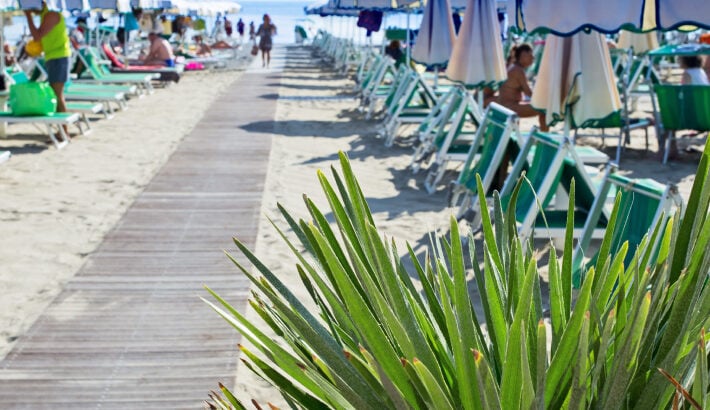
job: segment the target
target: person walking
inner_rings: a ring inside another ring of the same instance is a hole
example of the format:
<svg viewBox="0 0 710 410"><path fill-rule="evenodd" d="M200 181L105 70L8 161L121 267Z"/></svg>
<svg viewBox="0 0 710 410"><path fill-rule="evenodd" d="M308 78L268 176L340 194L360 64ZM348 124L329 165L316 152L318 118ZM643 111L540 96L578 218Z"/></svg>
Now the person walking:
<svg viewBox="0 0 710 410"><path fill-rule="evenodd" d="M273 44L272 36L276 35L276 26L271 22L271 18L268 14L264 14L263 19L263 23L259 27L256 33L256 36L259 36L259 48L262 53L262 67L269 67L270 63L270 52L272 48Z"/></svg>
<svg viewBox="0 0 710 410"><path fill-rule="evenodd" d="M245 30L245 25L242 19L240 18L237 23L237 32L239 36L239 41L241 45L243 42Z"/></svg>
<svg viewBox="0 0 710 410"><path fill-rule="evenodd" d="M254 23L252 20L249 25L249 39L250 41L255 43L255 36L256 32Z"/></svg>
<svg viewBox="0 0 710 410"><path fill-rule="evenodd" d="M66 104L64 94L64 87L69 79L71 48L66 23L63 15L58 12L48 10L46 2L42 1L42 10L25 10L29 31L34 40L41 43L44 52L48 81L57 99L57 112L66 112ZM33 17L36 13L40 15L40 26L36 27ZM68 129L64 126L65 135L69 136Z"/></svg>

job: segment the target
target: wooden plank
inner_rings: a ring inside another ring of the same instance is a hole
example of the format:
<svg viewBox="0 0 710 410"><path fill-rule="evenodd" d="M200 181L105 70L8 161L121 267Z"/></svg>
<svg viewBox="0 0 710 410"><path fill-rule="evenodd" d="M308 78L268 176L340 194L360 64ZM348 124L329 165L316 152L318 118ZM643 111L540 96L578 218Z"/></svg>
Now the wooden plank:
<svg viewBox="0 0 710 410"><path fill-rule="evenodd" d="M253 134L248 131L250 124L272 122L277 100L260 97L278 92L278 82L261 75L246 73L208 111L199 124L186 138L76 275L0 364L0 408L41 408L162 409L199 408L219 381L232 387L235 382L239 338L235 330L199 298L209 296L203 287L207 283L238 308L244 311L250 288L248 281L222 252L226 248L245 264L244 257L236 253L231 237L237 236L251 248L255 245L272 135L261 132ZM241 109L242 101L249 101L250 110Z"/></svg>

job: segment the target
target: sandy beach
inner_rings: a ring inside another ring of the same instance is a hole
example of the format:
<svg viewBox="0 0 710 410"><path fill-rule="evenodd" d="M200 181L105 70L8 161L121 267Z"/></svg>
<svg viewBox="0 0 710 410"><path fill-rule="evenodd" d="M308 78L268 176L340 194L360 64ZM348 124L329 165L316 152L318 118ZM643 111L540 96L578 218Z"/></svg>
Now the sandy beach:
<svg viewBox="0 0 710 410"><path fill-rule="evenodd" d="M279 202L296 217L308 218L301 194L307 194L327 213L328 208L316 176L319 169L329 174L331 165L339 170L337 151L346 152L359 179L380 232L396 240L399 248L403 250L405 241L410 243L418 255L423 255L429 244L429 233L447 233L451 210L447 207L444 185L433 195L427 194L423 187L424 173L413 174L408 168L413 148L404 142L387 149L377 135L379 121L367 121L356 109L358 102L354 97L352 80L336 74L326 66L314 61L308 49L291 48L278 102L274 133L256 253L298 295L308 300L294 267L296 260L266 218L273 218L282 227L286 226L275 205ZM682 159L663 167L655 156L657 148L654 133L650 130L650 152L645 152L643 131L634 132L631 146L624 152L621 169L623 174L636 178L654 178L660 182L677 184L682 195L687 199L697 164L697 154L683 153ZM263 404L267 402L284 405L275 391L240 364L237 380L236 394L247 403L253 398ZM615 140L608 140L604 149L600 138L582 137L580 143L600 148L610 156L615 155ZM522 130L531 128L535 121L524 120L521 125ZM258 322L255 312L248 311L249 317ZM641 102L641 110L651 107Z"/></svg>
<svg viewBox="0 0 710 410"><path fill-rule="evenodd" d="M198 122L211 103L240 76L247 61L242 52L228 69L186 73L179 83L156 91L153 95L129 101L128 110L117 113L113 119L92 121L92 133L74 138L68 146L59 151L43 142L48 139L29 126L13 125L8 128L8 139L0 139L0 150L10 150L13 154L11 159L0 166L0 245L0 330L0 358L5 356L17 338L25 332L81 266L160 168L182 140Z"/></svg>
<svg viewBox="0 0 710 410"><path fill-rule="evenodd" d="M26 137L20 127L10 129L10 139L0 141L0 147L13 150L13 159L0 166L0 252L0 357L7 353L17 338L27 329L100 243L180 142L201 118L205 109L240 75L239 70L185 75L180 83L146 98L131 101L129 110L119 114L112 120L94 122L92 135L77 138L64 150L58 151L43 144L44 137ZM306 193L326 211L327 207L316 177L316 171L338 166L338 151L347 152L381 232L396 239L401 250L408 241L420 256L428 246L430 232L447 232L451 210L446 207L446 193L443 188L431 196L421 187L426 173L413 174L408 168L413 148L404 142L387 149L377 135L378 120L367 121L356 109L357 104L350 79L336 74L313 58L308 47L289 47L287 60L281 80L271 153L255 252L297 294L307 297L294 268L295 258L270 224L268 217L285 226L275 206L280 203L297 217L307 217L301 194ZM635 178L652 177L660 182L678 184L680 193L687 198L697 164L697 154L682 152L682 158L664 167L655 159L656 143L651 130L651 152L644 151L642 133L635 133L631 147L626 150L621 168L623 173ZM248 403L252 397L261 403L283 404L273 390L250 373L245 366L239 366L236 393ZM599 138L585 137L579 143L600 147ZM613 157L616 143L609 141L604 151ZM521 127L526 130L532 124L526 120ZM256 315L249 310L248 315L256 321Z"/></svg>

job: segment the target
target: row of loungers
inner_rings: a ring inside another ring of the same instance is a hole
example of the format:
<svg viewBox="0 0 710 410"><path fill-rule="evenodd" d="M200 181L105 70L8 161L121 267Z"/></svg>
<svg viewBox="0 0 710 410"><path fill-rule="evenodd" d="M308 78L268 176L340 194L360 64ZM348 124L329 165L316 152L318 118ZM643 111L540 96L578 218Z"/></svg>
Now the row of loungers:
<svg viewBox="0 0 710 410"><path fill-rule="evenodd" d="M319 53L336 68L353 65L351 61L361 59L353 75L361 98L361 109L371 119L379 110L378 103L382 104L383 122L381 135L390 146L404 123L417 125L411 171L428 170L423 185L430 194L442 188L444 175L455 174L448 186L448 205L455 210L458 220L467 221L473 231L480 229L482 218L487 217L494 190L500 190L498 197L505 213L511 208L521 238L540 238L558 240L564 239L568 209L573 209L574 220L572 236L577 240L574 258L574 284L579 285L587 268L596 258L590 240L603 237L615 205L623 225L614 231L612 252L627 242L630 250L646 240L653 240L652 253L657 249L667 218L677 211L683 211L682 200L674 186L661 184L651 179L629 179L616 172L618 166L605 154L593 148L575 145L571 137L534 130L528 133L520 133L518 115L493 102L484 111L467 91L459 87L443 87L433 90L422 76L406 68L395 68L392 62L380 56L360 51L345 42L323 35L314 41ZM569 199L573 190L574 204Z"/></svg>
<svg viewBox="0 0 710 410"><path fill-rule="evenodd" d="M76 56L87 68L88 77L74 80L67 83L65 89L65 97L67 104L67 112L41 116L18 116L6 111L0 111L0 121L10 124L32 124L46 132L54 146L59 150L68 144L69 139L64 130L67 126L76 126L81 135L87 135L91 130L90 123L88 119L88 115L102 115L107 119L113 118L114 112L127 109L127 100L131 97L142 97L153 92L153 81L160 81L160 74L148 72L128 73L112 73L103 71L98 62L82 57L85 52L76 52ZM32 81L25 72L18 68L13 72L8 74L14 83ZM34 73L33 77L40 79L46 77L43 60L36 60L31 69ZM10 158L10 153L6 151L0 151L0 163Z"/></svg>

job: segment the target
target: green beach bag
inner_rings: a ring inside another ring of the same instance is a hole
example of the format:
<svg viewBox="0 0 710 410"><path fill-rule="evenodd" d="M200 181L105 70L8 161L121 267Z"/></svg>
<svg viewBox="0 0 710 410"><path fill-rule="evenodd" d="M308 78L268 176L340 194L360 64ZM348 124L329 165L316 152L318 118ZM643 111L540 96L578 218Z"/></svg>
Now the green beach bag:
<svg viewBox="0 0 710 410"><path fill-rule="evenodd" d="M13 84L10 89L8 104L13 115L22 116L45 116L56 112L56 108L57 102L55 94L49 84L41 82L26 82Z"/></svg>

